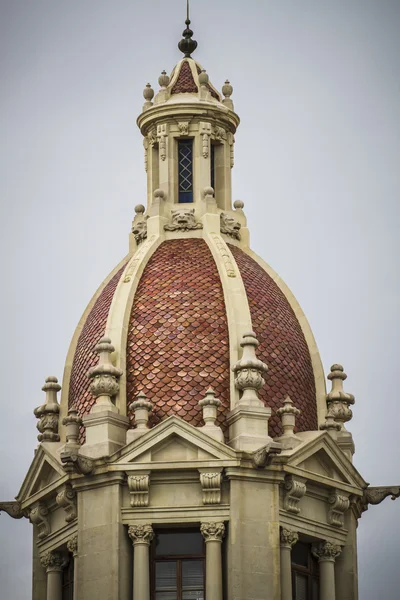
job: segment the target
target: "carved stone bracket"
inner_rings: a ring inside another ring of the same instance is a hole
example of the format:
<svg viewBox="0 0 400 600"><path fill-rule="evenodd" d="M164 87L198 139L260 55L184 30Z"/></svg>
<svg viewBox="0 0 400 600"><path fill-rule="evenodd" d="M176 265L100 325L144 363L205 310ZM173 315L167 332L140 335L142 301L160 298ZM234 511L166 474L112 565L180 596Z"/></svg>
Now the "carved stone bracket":
<svg viewBox="0 0 400 600"><path fill-rule="evenodd" d="M206 122L201 122L199 123L200 129L200 133L202 137L202 155L204 158L208 158L209 154L209 142L211 134L211 124Z"/></svg>
<svg viewBox="0 0 400 600"><path fill-rule="evenodd" d="M330 542L324 541L319 543L312 546L312 554L321 562L326 561L330 561L334 562L336 558L340 555L341 551L341 546L332 543Z"/></svg>
<svg viewBox="0 0 400 600"><path fill-rule="evenodd" d="M148 506L149 502L150 473L149 471L148 472L136 473L133 475L128 474L128 486L131 498L130 503L132 507L141 507Z"/></svg>
<svg viewBox="0 0 400 600"><path fill-rule="evenodd" d="M78 553L78 536L74 534L67 542L67 548L70 553L72 553L73 557L76 558Z"/></svg>
<svg viewBox="0 0 400 600"><path fill-rule="evenodd" d="M264 468L270 464L271 464L272 460L275 455L280 454L282 450L282 446L278 443L274 442L270 442L270 443L260 448L252 453L252 462L256 468Z"/></svg>
<svg viewBox="0 0 400 600"><path fill-rule="evenodd" d="M49 511L45 504L40 502L32 508L29 514L30 521L38 527L38 537L40 540L48 536L51 531L50 524L48 519L48 515Z"/></svg>
<svg viewBox="0 0 400 600"><path fill-rule="evenodd" d="M75 472L75 473L83 475L88 475L92 473L94 469L94 462L91 458L81 455L76 452L68 450L63 451L65 452L61 452L60 457L64 467L64 471L71 473Z"/></svg>
<svg viewBox="0 0 400 600"><path fill-rule="evenodd" d="M221 233L225 234L235 239L240 240L241 238L240 234L241 224L232 217L227 214L228 213L220 212L220 229Z"/></svg>
<svg viewBox="0 0 400 600"><path fill-rule="evenodd" d="M171 210L172 222L164 226L164 230L169 231L178 231L176 230L185 231L194 230L203 228L203 223L196 222L195 215L195 209L181 208L179 209Z"/></svg>
<svg viewBox="0 0 400 600"><path fill-rule="evenodd" d="M59 491L56 497L56 501L58 505L65 509L66 514L65 521L68 523L72 522L77 516L76 497L76 493L70 485L66 484Z"/></svg>
<svg viewBox="0 0 400 600"><path fill-rule="evenodd" d="M203 497L203 504L207 505L214 504L220 504L221 500L221 491L222 473L222 469L215 471L211 471L199 469L200 473L200 482L202 487Z"/></svg>
<svg viewBox="0 0 400 600"><path fill-rule="evenodd" d="M299 537L298 533L292 530L285 528L282 527L280 531L280 545L291 549L298 541Z"/></svg>
<svg viewBox="0 0 400 600"><path fill-rule="evenodd" d="M364 511L368 509L369 504L373 505L377 505L381 503L386 497L391 496L391 499L394 500L400 497L400 486L381 486L377 487L370 487L365 490L361 501L362 503L362 510Z"/></svg>
<svg viewBox="0 0 400 600"><path fill-rule="evenodd" d="M154 146L157 140L157 135L155 127L153 127L148 131L147 136L147 138L149 146L152 147Z"/></svg>
<svg viewBox="0 0 400 600"><path fill-rule="evenodd" d="M21 507L21 503L17 501L10 501L8 502L0 502L0 512L5 512L11 517L15 519L19 519L23 517L27 517L28 515L27 511L22 511Z"/></svg>
<svg viewBox="0 0 400 600"><path fill-rule="evenodd" d="M344 523L344 514L348 509L350 505L350 501L348 497L340 494L336 490L330 494L328 500L329 505L328 514L328 523L336 527L343 527Z"/></svg>
<svg viewBox="0 0 400 600"><path fill-rule="evenodd" d="M129 536L132 541L133 545L140 544L145 544L149 545L154 537L154 533L151 524L144 524L142 525L133 525L129 526L128 532Z"/></svg>
<svg viewBox="0 0 400 600"><path fill-rule="evenodd" d="M67 557L63 554L59 552L48 552L40 557L40 561L43 568L45 568L47 572L56 571L62 571L68 563Z"/></svg>
<svg viewBox="0 0 400 600"><path fill-rule="evenodd" d="M211 541L215 541L222 542L223 537L225 533L225 527L223 522L205 522L201 524L200 530L206 543Z"/></svg>
<svg viewBox="0 0 400 600"><path fill-rule="evenodd" d="M161 160L165 162L166 156L166 138L168 130L167 129L167 124L161 124L157 125L157 137L159 144L159 155Z"/></svg>
<svg viewBox="0 0 400 600"><path fill-rule="evenodd" d="M284 509L294 514L299 514L300 510L299 503L306 493L306 480L300 477L290 475L285 476L284 489Z"/></svg>

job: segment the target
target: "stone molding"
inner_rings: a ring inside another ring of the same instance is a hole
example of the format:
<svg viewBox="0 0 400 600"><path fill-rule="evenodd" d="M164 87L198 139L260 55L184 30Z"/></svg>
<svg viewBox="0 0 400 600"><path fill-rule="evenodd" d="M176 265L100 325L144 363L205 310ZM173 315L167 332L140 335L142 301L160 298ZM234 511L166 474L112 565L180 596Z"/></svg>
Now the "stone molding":
<svg viewBox="0 0 400 600"><path fill-rule="evenodd" d="M332 543L327 541L323 541L319 543L312 546L312 555L320 561L318 562L329 561L334 562L336 558L340 555L341 551L341 546Z"/></svg>
<svg viewBox="0 0 400 600"><path fill-rule="evenodd" d="M128 533L131 540L134 546L138 544L143 544L150 545L150 544L154 537L154 532L152 526L149 524L141 524L137 525L130 525L128 529Z"/></svg>
<svg viewBox="0 0 400 600"><path fill-rule="evenodd" d="M72 522L77 517L76 494L71 485L67 484L62 487L57 494L56 499L57 504L65 510L66 514L65 521L68 523Z"/></svg>
<svg viewBox="0 0 400 600"><path fill-rule="evenodd" d="M212 541L222 542L225 532L225 526L223 522L203 522L201 524L200 531L204 538L206 543Z"/></svg>
<svg viewBox="0 0 400 600"><path fill-rule="evenodd" d="M131 499L130 500L130 505L133 507L143 507L148 506L149 502L150 475L150 471L146 471L148 472L136 473L133 475L128 474L128 486Z"/></svg>
<svg viewBox="0 0 400 600"><path fill-rule="evenodd" d="M30 521L38 527L38 539L41 540L46 537L51 533L51 529L48 517L49 511L46 505L40 502L32 508L29 514Z"/></svg>
<svg viewBox="0 0 400 600"><path fill-rule="evenodd" d="M76 558L78 554L78 535L73 535L67 542L67 547L68 551L72 554L74 558Z"/></svg>
<svg viewBox="0 0 400 600"><path fill-rule="evenodd" d="M68 559L60 552L48 552L41 556L40 557L40 561L43 568L45 568L47 573L54 571L58 571L59 572L63 570L68 563Z"/></svg>
<svg viewBox="0 0 400 600"><path fill-rule="evenodd" d="M348 497L341 494L336 490L331 492L328 498L329 507L328 510L328 523L333 526L338 527L344 527L344 514L348 509L350 505L350 501Z"/></svg>
<svg viewBox="0 0 400 600"><path fill-rule="evenodd" d="M299 503L306 493L306 480L302 478L291 475L287 475L285 478L284 487L284 509L294 514L299 514L301 510L299 506Z"/></svg>
<svg viewBox="0 0 400 600"><path fill-rule="evenodd" d="M222 472L222 468L218 471L204 471L199 468L200 474L200 481L202 488L203 495L202 500L204 505L220 504L221 500L221 492Z"/></svg>
<svg viewBox="0 0 400 600"><path fill-rule="evenodd" d="M290 549L291 550L294 545L298 542L299 538L298 532L282 527L281 526L280 533L280 544L282 547L286 547Z"/></svg>

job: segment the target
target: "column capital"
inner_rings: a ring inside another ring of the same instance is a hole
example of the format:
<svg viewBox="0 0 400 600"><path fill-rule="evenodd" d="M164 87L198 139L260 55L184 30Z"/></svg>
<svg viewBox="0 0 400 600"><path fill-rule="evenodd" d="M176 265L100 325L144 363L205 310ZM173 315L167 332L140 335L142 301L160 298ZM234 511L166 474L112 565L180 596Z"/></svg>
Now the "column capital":
<svg viewBox="0 0 400 600"><path fill-rule="evenodd" d="M72 553L74 558L77 556L78 552L78 536L74 534L67 542L67 548L70 553Z"/></svg>
<svg viewBox="0 0 400 600"><path fill-rule="evenodd" d="M129 526L128 533L131 540L134 546L138 544L143 544L150 545L150 544L154 537L154 532L152 526L149 524L142 524L138 525L133 525Z"/></svg>
<svg viewBox="0 0 400 600"><path fill-rule="evenodd" d="M299 537L298 533L292 530L285 528L282 527L280 531L280 543L281 547L286 547L290 549L298 542Z"/></svg>
<svg viewBox="0 0 400 600"><path fill-rule="evenodd" d="M334 562L336 558L340 555L341 551L341 546L332 543L327 541L323 541L313 545L312 548L312 554L320 561L318 562L329 561Z"/></svg>
<svg viewBox="0 0 400 600"><path fill-rule="evenodd" d="M210 541L216 541L221 542L225 532L225 527L223 522L202 522L201 525L200 530L206 543Z"/></svg>
<svg viewBox="0 0 400 600"><path fill-rule="evenodd" d="M41 565L46 569L47 573L54 571L62 571L67 564L68 560L65 555L59 552L48 552L43 555L40 558Z"/></svg>

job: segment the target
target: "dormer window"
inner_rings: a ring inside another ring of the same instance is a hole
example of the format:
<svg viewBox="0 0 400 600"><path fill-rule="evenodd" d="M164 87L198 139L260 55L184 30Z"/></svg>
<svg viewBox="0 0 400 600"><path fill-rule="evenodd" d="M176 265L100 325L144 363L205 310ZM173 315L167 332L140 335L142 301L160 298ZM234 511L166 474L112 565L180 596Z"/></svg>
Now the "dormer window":
<svg viewBox="0 0 400 600"><path fill-rule="evenodd" d="M193 202L193 139L180 139L178 142L178 203L189 203Z"/></svg>

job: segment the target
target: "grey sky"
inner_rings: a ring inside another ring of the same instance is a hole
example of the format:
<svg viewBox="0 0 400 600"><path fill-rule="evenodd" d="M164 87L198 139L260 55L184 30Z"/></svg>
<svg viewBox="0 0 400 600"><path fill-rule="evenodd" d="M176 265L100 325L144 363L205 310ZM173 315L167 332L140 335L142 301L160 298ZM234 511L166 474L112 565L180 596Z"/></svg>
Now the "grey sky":
<svg viewBox="0 0 400 600"><path fill-rule="evenodd" d="M234 87L233 100L242 122L236 137L234 197L244 201L252 236L252 247L283 277L302 305L316 337L326 373L333 362L341 362L349 376L345 385L356 397L353 420L349 425L356 443L355 465L371 485L400 484L398 381L399 295L400 97L400 2L393 0L252 0L192 0L192 25L199 45L195 56L207 70L214 85L220 88L227 76ZM176 47L184 25L185 0L68 0L0 0L0 127L1 133L0 166L2 293L0 297L2 389L0 499L12 499L18 491L37 445L33 408L42 402L44 377L55 374L61 379L69 342L83 310L100 282L126 253L134 204L146 202L142 139L135 123L143 102L142 91L147 80L155 86L162 68L169 72L181 56ZM359 525L359 562L360 600L398 599L399 577L400 502L387 501L364 514ZM26 600L30 594L31 525L0 515L0 599Z"/></svg>

